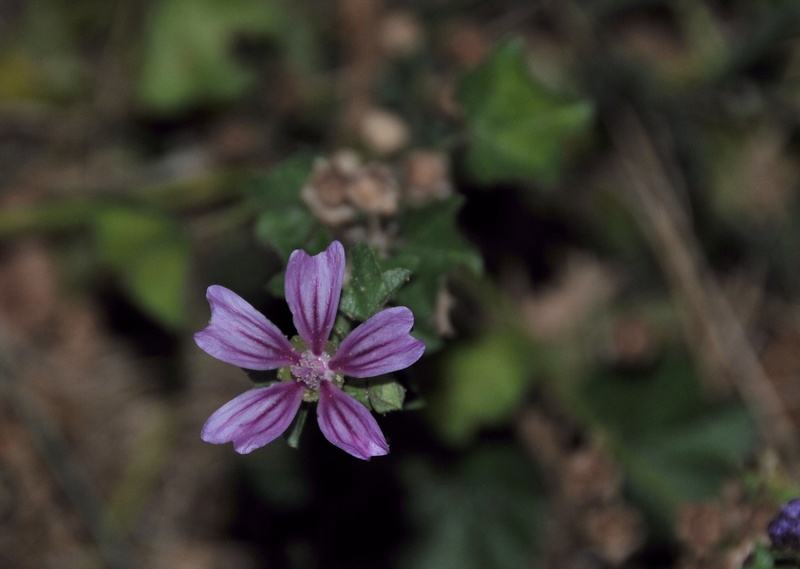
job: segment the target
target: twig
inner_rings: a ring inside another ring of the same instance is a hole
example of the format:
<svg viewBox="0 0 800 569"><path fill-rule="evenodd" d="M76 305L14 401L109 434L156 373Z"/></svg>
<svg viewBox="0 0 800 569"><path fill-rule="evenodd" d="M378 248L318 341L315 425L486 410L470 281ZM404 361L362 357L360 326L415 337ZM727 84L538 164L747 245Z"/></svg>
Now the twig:
<svg viewBox="0 0 800 569"><path fill-rule="evenodd" d="M694 234L677 198L677 192L647 132L632 112L622 114L608 129L618 151L624 177L625 194L645 235L648 239L676 297L685 301L690 316L700 327L701 336L708 342L698 343L687 329L689 346L695 348L697 357L706 362L723 362L740 396L750 408L765 440L779 452L789 470L795 474L800 473L800 459L797 428L787 413L779 395L767 376L741 324L718 284L710 273Z"/></svg>

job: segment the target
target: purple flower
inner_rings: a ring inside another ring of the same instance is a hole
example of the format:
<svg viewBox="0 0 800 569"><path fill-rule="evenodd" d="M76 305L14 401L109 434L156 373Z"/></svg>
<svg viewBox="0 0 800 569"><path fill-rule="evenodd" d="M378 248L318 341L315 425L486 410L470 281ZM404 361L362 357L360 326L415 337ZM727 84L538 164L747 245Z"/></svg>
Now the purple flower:
<svg viewBox="0 0 800 569"><path fill-rule="evenodd" d="M800 498L795 498L786 503L781 509L779 513L768 525L768 534L774 548L781 550L792 550L796 552L800 552Z"/></svg>
<svg viewBox="0 0 800 569"><path fill-rule="evenodd" d="M251 370L289 369L291 379L248 391L225 404L210 417L203 427L201 437L211 443L233 442L235 451L243 454L265 445L279 436L288 428L303 401L318 401L317 416L321 431L329 441L355 457L363 459L388 454L389 448L377 423L366 407L340 389L345 375L358 378L372 377L406 368L418 360L424 351L424 344L409 334L414 317L407 307L394 307L379 312L357 327L336 348L329 341L340 299L345 263L344 248L337 240L319 255L311 256L301 250L293 251L288 262L285 285L286 297L299 337L289 341L276 326L235 293L221 286L209 286L207 294L211 309L211 320L208 326L193 336L199 347L217 359Z"/></svg>

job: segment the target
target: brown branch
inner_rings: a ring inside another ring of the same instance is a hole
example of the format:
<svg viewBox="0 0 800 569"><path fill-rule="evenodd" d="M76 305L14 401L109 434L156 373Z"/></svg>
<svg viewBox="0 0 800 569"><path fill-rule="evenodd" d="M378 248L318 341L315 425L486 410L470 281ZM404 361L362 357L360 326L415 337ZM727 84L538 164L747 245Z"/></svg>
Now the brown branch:
<svg viewBox="0 0 800 569"><path fill-rule="evenodd" d="M678 199L678 191L646 130L632 112L621 114L608 128L619 155L623 193L662 268L678 304L685 309L685 329L688 344L698 360L712 369L723 367L733 382L735 389L750 408L765 441L779 452L789 470L794 473L800 472L800 459L797 428L786 411L779 395L767 376L741 324L707 265L685 212Z"/></svg>

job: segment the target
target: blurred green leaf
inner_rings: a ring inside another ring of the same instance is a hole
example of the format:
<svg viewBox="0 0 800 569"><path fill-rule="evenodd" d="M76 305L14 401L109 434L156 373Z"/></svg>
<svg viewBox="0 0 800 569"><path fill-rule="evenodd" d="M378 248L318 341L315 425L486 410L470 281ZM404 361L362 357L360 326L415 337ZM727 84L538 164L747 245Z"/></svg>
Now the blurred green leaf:
<svg viewBox="0 0 800 569"><path fill-rule="evenodd" d="M500 43L479 66L465 75L458 86L458 96L465 107L470 138L466 161L469 170L478 182L488 184L498 182L519 180L550 185L558 181L567 156L569 144L587 131L593 121L594 111L592 104L586 101L571 101L549 92L532 78L526 67L523 43L517 39Z"/></svg>
<svg viewBox="0 0 800 569"><path fill-rule="evenodd" d="M408 210L403 219L403 231L407 243L402 249L402 253L420 258L420 265L424 265L426 269L438 268L447 270L462 265L477 273L482 271L482 257L463 237L457 222L457 216L464 203L464 197L454 196L444 200L437 201L425 207Z"/></svg>
<svg viewBox="0 0 800 569"><path fill-rule="evenodd" d="M623 376L610 370L598 372L585 387L582 394L582 402L589 407L594 418L616 442L621 460L628 470L632 486L662 521L668 522L678 505L688 500L702 500L714 496L723 482L732 475L752 449L755 439L754 427L745 408L738 404L712 403L705 397L688 357L667 352L657 368L644 377Z"/></svg>
<svg viewBox="0 0 800 569"><path fill-rule="evenodd" d="M355 320L364 321L377 312L396 291L409 280L411 273L409 269L397 268L383 269L375 253L368 245L359 244L350 249L349 256L352 266L352 275L349 283L343 292L339 308L344 314Z"/></svg>
<svg viewBox="0 0 800 569"><path fill-rule="evenodd" d="M98 211L92 220L95 240L102 261L117 274L124 289L142 310L169 328L176 329L183 325L185 316L185 291L189 260L189 240L181 225L174 220L159 213L124 207L113 207Z"/></svg>
<svg viewBox="0 0 800 569"><path fill-rule="evenodd" d="M329 232L320 226L304 203L300 200L300 191L310 172L312 160L307 154L298 154L287 159L274 167L266 174L257 179L248 193L249 199L258 212L258 216L255 229L257 238L264 244L274 247L285 261L295 249L304 249L311 255L327 247L331 240ZM282 277L279 283L271 281L270 290L275 292L282 289Z"/></svg>
<svg viewBox="0 0 800 569"><path fill-rule="evenodd" d="M459 268L465 268L475 274L481 274L483 267L482 256L463 236L457 222L457 215L463 205L464 197L454 196L445 200L438 201L422 208L407 210L402 221L405 241L394 259L414 268L414 275L410 282L401 288L395 296L396 303L409 307L415 315L415 335L424 340L428 351L435 349L441 341L432 326L432 318L436 308L437 295L446 278L455 274Z"/></svg>
<svg viewBox="0 0 800 569"><path fill-rule="evenodd" d="M756 543L753 552L748 561L744 566L747 569L773 569L775 566L775 559L772 553L768 547L760 543Z"/></svg>
<svg viewBox="0 0 800 569"><path fill-rule="evenodd" d="M492 446L469 454L458 464L437 470L424 463L411 464L404 473L410 520L415 526L414 537L400 566L418 569L517 569L521 567L533 567L539 538L544 532L543 506L534 469L517 448Z"/></svg>
<svg viewBox="0 0 800 569"><path fill-rule="evenodd" d="M238 36L274 37L295 61L313 58L313 38L306 20L292 12L290 4L279 0L161 0L154 5L148 19L144 59L139 80L139 98L146 107L159 112L168 112L195 104L236 99L253 81L250 73L233 58L232 49Z"/></svg>
<svg viewBox="0 0 800 569"><path fill-rule="evenodd" d="M256 232L258 239L275 247L284 258L288 258L292 251L301 247L301 243L311 234L315 226L315 221L309 212L298 207L280 209L266 211L259 215L256 225Z"/></svg>
<svg viewBox="0 0 800 569"><path fill-rule="evenodd" d="M271 209L281 209L302 205L300 198L300 191L310 174L314 157L305 153L298 153L287 158L274 166L266 173L258 177L250 187L248 191L248 197L258 211L262 213Z"/></svg>
<svg viewBox="0 0 800 569"><path fill-rule="evenodd" d="M504 424L516 408L532 380L532 373L529 365L530 347L511 331L489 331L481 338L468 344L453 346L443 358L440 385L431 398L430 417L438 431L444 438L452 443L461 444L468 441L481 427L495 427Z"/></svg>

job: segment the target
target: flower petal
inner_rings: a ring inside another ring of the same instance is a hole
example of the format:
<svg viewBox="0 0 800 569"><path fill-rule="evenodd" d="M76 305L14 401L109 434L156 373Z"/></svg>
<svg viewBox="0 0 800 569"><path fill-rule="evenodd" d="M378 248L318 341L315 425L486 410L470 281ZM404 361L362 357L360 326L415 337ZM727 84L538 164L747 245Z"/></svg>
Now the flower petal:
<svg viewBox="0 0 800 569"><path fill-rule="evenodd" d="M290 425L302 401L303 387L298 382L277 382L265 388L257 388L248 391L228 402L211 415L202 429L201 438L207 442L217 444L232 442L237 453L246 454L269 443L282 434Z"/></svg>
<svg viewBox="0 0 800 569"><path fill-rule="evenodd" d="M296 363L300 358L291 344L278 328L238 295L226 288L215 285L208 288L207 296L211 309L211 321L207 327L194 335L197 345L210 355L225 362L252 370L270 370Z"/></svg>
<svg viewBox="0 0 800 569"><path fill-rule="evenodd" d="M394 307L379 312L357 327L343 340L336 353L329 362L330 369L352 377L370 377L406 368L416 362L424 352L425 347L423 342L412 337L409 333L414 321L413 315L407 307Z"/></svg>
<svg viewBox="0 0 800 569"><path fill-rule="evenodd" d="M345 265L345 256L343 246L335 240L325 251L312 257L302 250L295 250L291 255L287 265L285 285L286 299L293 316L295 326L300 336L316 355L321 355L334 323L340 298Z"/></svg>
<svg viewBox="0 0 800 569"><path fill-rule="evenodd" d="M389 447L376 421L365 406L345 393L329 381L321 381L319 391L320 397L317 409L318 422L323 435L333 444L355 457L366 460L372 457L388 454Z"/></svg>

